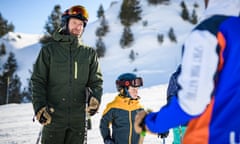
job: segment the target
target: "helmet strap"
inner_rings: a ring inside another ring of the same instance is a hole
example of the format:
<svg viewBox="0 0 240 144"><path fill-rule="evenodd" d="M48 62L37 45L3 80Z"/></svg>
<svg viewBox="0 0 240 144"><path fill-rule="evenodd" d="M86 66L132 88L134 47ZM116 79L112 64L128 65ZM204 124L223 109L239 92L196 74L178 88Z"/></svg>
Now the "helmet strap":
<svg viewBox="0 0 240 144"><path fill-rule="evenodd" d="M131 97L128 91L127 87L124 87L124 91L126 96L130 98L131 98Z"/></svg>
<svg viewBox="0 0 240 144"><path fill-rule="evenodd" d="M127 87L123 87L125 88L121 88L119 92L120 96L124 97L128 97L131 98L131 97L128 91Z"/></svg>

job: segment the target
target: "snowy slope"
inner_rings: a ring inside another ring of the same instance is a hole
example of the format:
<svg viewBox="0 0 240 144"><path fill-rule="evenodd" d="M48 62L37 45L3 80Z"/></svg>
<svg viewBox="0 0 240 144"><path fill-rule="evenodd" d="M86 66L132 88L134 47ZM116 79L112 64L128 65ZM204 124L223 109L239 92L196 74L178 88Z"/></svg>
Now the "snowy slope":
<svg viewBox="0 0 240 144"><path fill-rule="evenodd" d="M0 111L1 115L0 122L0 144L35 144L38 136L41 129L41 125L37 122L33 123L32 119L33 117L33 110L31 104L10 104L8 105L0 106ZM141 97L141 102L146 108L150 108L155 111L159 110L162 105L166 103L166 91L167 85L160 86L156 86L148 88L144 88L139 90L139 94ZM88 133L88 144L103 144L101 136L99 129L99 122L103 111L107 103L111 101L115 97L116 93L105 93L102 98L102 103L99 110L99 113L92 117L92 129ZM149 144L153 144L162 143L163 140L155 135L147 134L145 138L144 143ZM169 135L166 139L166 144L171 144L173 138L171 130Z"/></svg>

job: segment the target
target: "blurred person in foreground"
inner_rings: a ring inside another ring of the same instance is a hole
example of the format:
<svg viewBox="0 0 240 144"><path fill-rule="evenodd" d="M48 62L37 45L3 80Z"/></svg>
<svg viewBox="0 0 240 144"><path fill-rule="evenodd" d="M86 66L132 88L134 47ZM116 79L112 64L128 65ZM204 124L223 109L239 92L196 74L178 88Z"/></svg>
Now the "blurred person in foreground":
<svg viewBox="0 0 240 144"><path fill-rule="evenodd" d="M191 33L184 43L183 59L181 65L181 71L178 78L178 83L181 88L179 91L177 96L172 97L170 101L157 112L148 113L144 111L139 112L135 118L135 129L137 133L141 133L143 131L149 131L153 133L160 133L188 122L187 129L183 139L183 144L233 144L240 143L240 116L239 112L240 106L240 77L238 76L240 71L240 61L238 60L240 55L240 0L205 0L205 4L206 8L205 12L204 19ZM174 114L175 119L173 118L172 114Z"/></svg>
<svg viewBox="0 0 240 144"><path fill-rule="evenodd" d="M62 16L62 27L58 29L52 36L53 40L43 46L35 63L33 73L31 78L33 95L33 107L35 112L36 118L43 126L41 142L43 144L83 144L84 141L86 116L86 110L90 115L94 115L97 111L101 102L102 90L102 74L100 69L100 65L98 61L97 54L93 48L84 45L81 41L81 37L87 24L88 18L88 12L83 6L77 5L66 10ZM86 99L85 90L88 86L92 91L92 96L88 100L88 107L86 107Z"/></svg>
<svg viewBox="0 0 240 144"><path fill-rule="evenodd" d="M177 96L178 92L181 88L177 82L177 79L181 71L181 65L179 65L176 71L171 75L167 89L167 102L170 102L172 97L173 97ZM172 144L180 144L182 143L182 139L186 131L186 129L187 123L183 124L180 124L179 126L172 128L173 136L173 140ZM171 114L174 115L174 114L175 113ZM175 118L177 117L172 117Z"/></svg>

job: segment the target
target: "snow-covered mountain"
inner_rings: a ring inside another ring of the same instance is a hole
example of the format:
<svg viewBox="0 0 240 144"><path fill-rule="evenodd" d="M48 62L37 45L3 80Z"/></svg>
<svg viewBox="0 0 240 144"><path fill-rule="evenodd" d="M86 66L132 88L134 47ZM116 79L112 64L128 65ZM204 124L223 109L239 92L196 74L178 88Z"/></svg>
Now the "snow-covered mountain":
<svg viewBox="0 0 240 144"><path fill-rule="evenodd" d="M102 69L104 78L104 92L115 92L115 80L118 75L124 72L132 72L135 70L137 75L144 77L144 86L147 87L155 85L167 83L170 75L173 72L180 61L181 45L183 41L190 31L194 26L188 22L183 20L180 16L182 9L180 5L181 0L173 0L168 3L160 5L149 5L146 0L141 0L140 2L142 10L141 16L142 20L130 27L134 36L134 42L132 46L124 49L120 47L119 42L123 31L123 27L121 24L118 16L120 11L121 1L114 2L105 12L105 16L109 26L110 31L103 39L103 41L106 46L106 52L105 57L100 59ZM38 41L42 35L33 35L21 33L13 33L11 32L0 39L0 44L3 43L7 48L7 52L11 51L15 53L18 65L17 73L20 77L24 88L27 84L27 80L30 76L29 70L31 72L34 61L35 61L41 47ZM97 38L95 32L100 25L100 20L88 24L83 35L83 41L88 45L95 47ZM195 2L200 6L197 9L197 15L201 15L202 7L202 3L198 3L190 0L185 3L191 15ZM168 31L172 27L177 38L177 43L171 42L168 36ZM137 54L134 61L130 60L129 55L132 50ZM164 41L161 45L157 39L158 34L164 35ZM7 55L0 62L1 66L6 59ZM144 26L143 22L147 22L147 25Z"/></svg>
<svg viewBox="0 0 240 144"><path fill-rule="evenodd" d="M41 47L41 45L39 42L39 41L42 36L43 35L34 34L16 33L10 32L1 38L0 39L0 44L4 44L6 48L7 52L7 53L12 52L15 54L15 59L16 57L18 67L16 72L17 74L20 78L23 85L23 88L27 86L28 84L27 79L29 79L31 74L30 73L31 70L32 72L33 64L38 54ZM8 58L8 54L7 54L2 57L1 58L0 65L2 68L2 66L7 59Z"/></svg>

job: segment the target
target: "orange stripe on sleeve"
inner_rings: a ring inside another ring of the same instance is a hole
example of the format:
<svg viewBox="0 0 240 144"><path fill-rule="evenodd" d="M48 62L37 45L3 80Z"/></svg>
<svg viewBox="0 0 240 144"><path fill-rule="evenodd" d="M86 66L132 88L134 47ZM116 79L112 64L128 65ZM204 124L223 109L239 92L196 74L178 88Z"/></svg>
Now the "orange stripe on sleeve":
<svg viewBox="0 0 240 144"><path fill-rule="evenodd" d="M218 32L217 35L218 43L220 47L220 51L219 56L220 59L219 60L218 71L222 69L224 61L223 54L224 50L226 46L226 41L222 33L220 32Z"/></svg>
<svg viewBox="0 0 240 144"><path fill-rule="evenodd" d="M183 139L183 144L189 144L189 141L192 144L208 144L209 134L209 126L211 119L214 102L214 98L213 97L210 103L207 107L205 111L201 116L194 119L190 121L187 127L187 129Z"/></svg>

